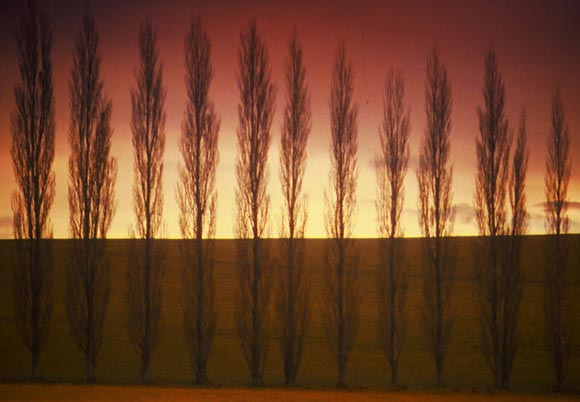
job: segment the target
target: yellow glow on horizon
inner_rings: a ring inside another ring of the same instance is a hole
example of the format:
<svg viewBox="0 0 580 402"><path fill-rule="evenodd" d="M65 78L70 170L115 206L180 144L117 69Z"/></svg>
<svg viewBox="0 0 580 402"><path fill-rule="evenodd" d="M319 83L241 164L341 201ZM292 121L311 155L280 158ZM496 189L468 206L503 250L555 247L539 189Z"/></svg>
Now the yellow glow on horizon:
<svg viewBox="0 0 580 402"><path fill-rule="evenodd" d="M310 155L304 185L304 190L308 197L308 216L306 238L326 238L324 216L325 212L324 193L328 187L329 160L327 155ZM220 162L217 179L218 201L216 238L229 239L234 237L233 229L236 210L235 199L235 172L236 148L221 146L220 151ZM353 238L374 238L378 237L376 220L375 199L375 173L370 164L364 164L359 160L360 167L358 188L357 209L354 224ZM132 208L132 191L133 181L132 158L124 160L119 159L119 170L116 191L117 208L108 238L127 238L130 228L134 221L134 214ZM453 236L472 236L478 234L472 211L473 172L456 172L454 176L454 204L458 207ZM180 154L168 154L172 147L168 146L166 157L164 179L164 227L162 237L171 239L180 238L178 223L178 209L175 197L175 190L177 183L177 166ZM274 141L270 154L270 226L269 237L278 238L283 203L278 176L278 144ZM417 199L417 187L414 168L410 166L405 183L405 207L401 217L405 237L421 237L416 211ZM528 210L530 214L530 234L545 234L543 210L538 204L544 201L543 177L535 177L528 180ZM56 203L51 214L55 238L68 238L68 206L66 202ZM572 222L570 229L571 234L580 231L580 211L576 208L569 208L569 215ZM67 181L61 176L57 176L57 197L64 198L67 193ZM577 190L579 183L575 182L570 185L569 199L579 199L580 195ZM67 160L61 157L55 162L55 170L60 171L61 167L66 166ZM11 238L12 232L2 231L0 237ZM220 145L226 141L222 138Z"/></svg>

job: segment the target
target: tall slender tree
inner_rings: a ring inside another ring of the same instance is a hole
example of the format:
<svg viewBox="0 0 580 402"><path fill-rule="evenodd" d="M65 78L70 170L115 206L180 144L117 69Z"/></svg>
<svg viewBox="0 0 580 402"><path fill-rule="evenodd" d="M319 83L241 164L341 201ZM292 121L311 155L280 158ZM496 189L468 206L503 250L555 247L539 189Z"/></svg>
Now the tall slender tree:
<svg viewBox="0 0 580 402"><path fill-rule="evenodd" d="M476 142L477 160L477 170L475 187L474 208L480 235L478 249L475 253L475 275L479 301L482 336L482 349L487 363L494 375L495 386L506 388L509 377L506 364L510 351L504 348L509 342L509 338L512 334L508 314L511 294L506 294L508 277L504 274L508 268L504 262L506 242L504 236L508 234L507 205L509 174L509 158L511 138L505 113L505 89L494 50L489 48L485 56L485 73L483 89L484 107L478 110L480 135Z"/></svg>
<svg viewBox="0 0 580 402"><path fill-rule="evenodd" d="M405 306L408 276L404 263L404 247L401 238L404 234L401 219L404 202L404 182L409 160L410 108L404 105L405 84L403 71L396 69L390 69L387 76L383 101L383 120L379 130L381 150L375 164L377 179L378 197L376 203L379 237L379 265L377 275L379 340L391 369L391 384L396 385L398 381L399 358L404 344L406 324Z"/></svg>
<svg viewBox="0 0 580 402"><path fill-rule="evenodd" d="M152 27L151 19L147 18L141 25L138 39L140 60L136 75L136 88L131 88L131 102L132 106L131 121L132 138L134 153L134 168L135 182L133 190L133 205L136 221L134 232L139 240L133 239L129 251L129 265L127 269L127 290L129 313L129 338L137 353L140 361L139 373L141 384L149 381L149 369L152 357L159 340L159 327L162 299L162 281L164 272L163 259L163 243L156 240L160 233L162 223L163 201L162 177L163 173L163 156L165 144L165 114L164 107L166 91L163 85L162 70L156 42L156 35Z"/></svg>
<svg viewBox="0 0 580 402"><path fill-rule="evenodd" d="M303 50L295 29L288 45L288 55L285 68L287 94L280 143L280 180L284 198L283 219L280 237L284 239L281 256L283 268L279 277L277 307L279 326L280 344L284 367L285 382L288 386L294 384L300 366L306 330L310 315L309 306L310 283L304 269L304 233L307 216L306 198L302 191L306 164L306 148L311 128L311 119L310 98L306 82L306 72L303 63Z"/></svg>
<svg viewBox="0 0 580 402"><path fill-rule="evenodd" d="M324 283L326 290L326 310L323 319L327 340L338 367L337 386L346 386L346 371L348 359L356 340L359 324L358 265L358 256L355 251L351 237L356 203L356 193L358 174L357 156L358 144L357 120L358 109L353 100L353 86L354 76L352 68L346 57L346 47L343 42L336 52L332 74L330 106L331 118L331 170L329 175L330 189L325 195L327 208L325 216L328 239L325 250Z"/></svg>
<svg viewBox="0 0 580 402"><path fill-rule="evenodd" d="M504 298L503 309L503 323L502 352L501 371L504 379L503 385L506 389L516 354L520 335L519 329L520 306L523 293L522 250L523 238L527 232L528 224L528 218L525 187L529 154L527 147L527 133L525 112L521 113L519 127L509 180L509 195L511 214L508 230L508 235L504 267L501 273Z"/></svg>
<svg viewBox="0 0 580 402"><path fill-rule="evenodd" d="M117 169L116 159L110 155L112 129L110 125L112 106L103 91L103 82L100 77L100 57L97 52L98 36L94 20L87 8L83 16L81 28L75 43L73 55L73 66L69 88L71 115L69 142L72 151L69 160L69 187L70 231L72 239L71 253L67 271L67 310L73 339L83 355L85 362L85 382L95 382L96 360L102 343L103 327L108 301L110 285L110 267L106 255L106 236L115 210L114 191Z"/></svg>
<svg viewBox="0 0 580 402"><path fill-rule="evenodd" d="M419 187L419 222L423 236L423 252L424 258L423 303L420 317L428 348L436 367L436 385L442 385L444 381L444 364L451 335L453 320L453 314L450 301L454 277L455 246L451 238L455 217L455 210L452 204L452 185L453 167L449 165L452 99L451 88L446 67L441 63L438 49L434 48L429 56L427 64L427 79L425 87L425 98L427 121L420 147L419 166L416 174Z"/></svg>
<svg viewBox="0 0 580 402"><path fill-rule="evenodd" d="M257 29L256 22L253 18L240 34L241 46L239 53L239 69L237 78L240 95L240 103L238 109L239 123L237 132L238 144L238 155L236 167L237 182L238 186L236 192L237 216L235 231L237 239L237 267L238 289L236 300L235 320L241 347L250 371L251 383L255 386L262 385L264 368L269 337L269 302L272 284L272 271L269 245L265 241L268 231L268 222L270 199L266 189L269 178L268 155L271 139L270 131L274 107L275 90L271 80L271 73L267 48Z"/></svg>
<svg viewBox="0 0 580 402"><path fill-rule="evenodd" d="M14 267L14 317L19 335L32 356L31 377L33 381L40 379L40 356L48 338L53 302L52 297L53 263L51 242L52 234L49 212L54 200L55 188L55 178L52 166L54 158L55 126L51 52L52 48L52 34L46 13L38 9L37 3L31 0L21 17L16 35L20 80L14 87L16 109L12 114L12 145L11 152L15 177L19 189L13 193L12 202L14 235L16 242L16 263Z"/></svg>
<svg viewBox="0 0 580 402"><path fill-rule="evenodd" d="M208 93L214 72L211 62L211 43L208 35L203 28L201 17L197 16L191 20L189 31L185 40L186 85L188 98L179 145L184 164L180 167L180 180L178 188L178 202L180 210L180 226L182 237L186 240L181 248L184 263L183 270L183 309L184 336L187 343L196 384L203 384L207 382L207 363L215 331L216 315L213 268L215 263L214 254L214 242L217 196L215 185L215 177L218 160L218 138L220 122Z"/></svg>
<svg viewBox="0 0 580 402"><path fill-rule="evenodd" d="M546 253L545 280L545 298L544 302L547 345L552 362L556 381L555 388L559 392L563 389L566 378L571 348L571 336L569 286L567 267L569 251L569 242L567 236L569 230L568 203L568 188L571 175L570 144L569 126L566 121L566 113L559 85L553 93L551 116L551 127L547 143L548 153L546 160L545 188L546 198L545 212L546 216L546 227L549 235Z"/></svg>

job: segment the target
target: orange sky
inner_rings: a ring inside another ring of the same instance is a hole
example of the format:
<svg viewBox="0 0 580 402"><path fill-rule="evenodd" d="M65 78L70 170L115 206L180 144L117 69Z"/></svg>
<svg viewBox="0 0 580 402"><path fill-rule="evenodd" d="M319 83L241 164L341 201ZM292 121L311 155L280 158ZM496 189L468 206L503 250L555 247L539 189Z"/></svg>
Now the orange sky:
<svg viewBox="0 0 580 402"><path fill-rule="evenodd" d="M527 108L530 157L527 191L532 233L543 233L544 169L552 89L560 81L572 138L571 231L580 232L580 38L580 4L576 1L455 1L447 2L413 1L401 2L339 1L335 2L299 1L217 1L210 2L133 0L117 5L117 1L94 1L92 7L99 32L105 90L113 101L113 154L118 158L117 209L109 237L126 237L134 218L131 193L133 178L129 87L134 84L134 73L137 63L137 37L140 21L150 13L157 32L167 91L166 122L164 237L179 237L175 191L180 154L177 146L186 98L184 83L184 39L191 14L201 12L212 41L212 58L216 74L210 91L221 119L220 162L217 173L218 202L217 237L232 237L233 231L238 90L235 75L240 27L256 16L259 30L269 47L272 76L277 88L276 111L272 127L273 142L270 154L271 236L278 236L282 204L278 173L278 151L284 96L283 68L287 42L295 25L304 44L304 55L312 101L313 122L305 184L310 203L307 237L324 237L324 189L328 186L330 126L328 104L333 55L340 40L344 40L355 71L355 98L359 106L359 159L358 212L354 233L356 237L376 237L375 208L375 175L370 163L377 150L383 84L388 67L397 66L406 71L407 102L411 104L411 160L406 182L404 222L406 236L420 235L416 214L417 198L416 169L419 140L424 128L424 85L426 57L432 45L437 44L449 71L453 93L451 161L454 165L454 202L458 207L455 235L477 234L472 208L475 165L475 139L478 132L477 107L482 102L483 53L491 45L495 47L506 86L508 115L513 128L522 107ZM53 31L53 63L57 121L55 169L57 185L55 202L51 214L55 237L68 237L67 173L69 116L68 83L72 62L72 47L80 22L83 2L57 0L40 2L48 12ZM0 5L0 238L12 238L10 197L15 187L10 158L10 114L14 107L12 85L18 78L14 31L22 4Z"/></svg>

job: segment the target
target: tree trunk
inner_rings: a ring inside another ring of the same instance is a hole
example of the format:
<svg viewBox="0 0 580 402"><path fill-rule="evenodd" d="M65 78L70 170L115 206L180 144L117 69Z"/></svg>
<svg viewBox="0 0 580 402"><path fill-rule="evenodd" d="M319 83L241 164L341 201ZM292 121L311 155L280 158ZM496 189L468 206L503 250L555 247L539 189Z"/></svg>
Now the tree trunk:
<svg viewBox="0 0 580 402"><path fill-rule="evenodd" d="M292 224L289 227L291 227L289 242L288 259L288 289L287 324L287 335L284 367L285 373L285 385L294 385L296 374L296 370L294 358L295 356L296 332L296 319L295 315L296 299L296 295L294 291L294 244Z"/></svg>
<svg viewBox="0 0 580 402"><path fill-rule="evenodd" d="M437 375L436 384L438 386L442 386L444 381L443 374L443 364L444 360L442 348L443 348L443 337L442 333L443 329L443 314L442 291L442 283L440 261L440 238L439 235L436 239L436 254L435 259L436 281L436 350L435 354Z"/></svg>
<svg viewBox="0 0 580 402"><path fill-rule="evenodd" d="M253 265L254 271L252 295L252 322L253 320L252 336L251 379L253 386L258 387L262 385L262 380L260 371L261 359L261 338L259 318L260 283L261 277L259 258L260 246L259 241L261 240L255 236L253 240Z"/></svg>
<svg viewBox="0 0 580 402"><path fill-rule="evenodd" d="M196 385L205 385L207 382L207 373L205 365L201 360L203 359L199 359L199 364L196 375Z"/></svg>
<svg viewBox="0 0 580 402"><path fill-rule="evenodd" d="M394 264L393 260L394 256L394 238L391 236L389 247L389 278L390 282L388 287L390 300L390 329L389 327L390 335L390 339L389 350L391 358L391 385L397 385L397 369L395 337L396 328L395 312L396 314L395 302L394 270Z"/></svg>
<svg viewBox="0 0 580 402"><path fill-rule="evenodd" d="M94 330L94 313L92 299L92 293L93 292L89 291L89 300L87 304L87 315L88 313L87 322L87 329L86 333L87 341L87 350L85 358L85 383L95 383L95 375L94 371L95 363L96 357L95 359Z"/></svg>
<svg viewBox="0 0 580 402"><path fill-rule="evenodd" d="M343 239L339 239L339 244L338 278L338 355L338 363L339 369L337 385L338 387L342 387L346 386L346 380L345 376L346 368L345 337L345 328L344 305L344 249L345 245Z"/></svg>
<svg viewBox="0 0 580 402"><path fill-rule="evenodd" d="M140 372L140 379L141 384L146 384L150 382L149 373L150 359L149 354L144 353L142 357L142 366Z"/></svg>
<svg viewBox="0 0 580 402"><path fill-rule="evenodd" d="M90 384L95 383L95 360L94 353L93 350L95 349L91 346L87 356L85 360L85 383ZM89 344L92 345L92 342Z"/></svg>
<svg viewBox="0 0 580 402"><path fill-rule="evenodd" d="M202 238L202 228L201 215L199 215L197 220L198 230L196 242L198 261L197 260L198 270L198 275L197 304L198 308L196 320L196 327L198 346L196 381L196 385L203 385L207 383L206 354L206 350L205 334L203 326L205 318L204 292L205 286L205 273Z"/></svg>
<svg viewBox="0 0 580 402"><path fill-rule="evenodd" d="M31 377L30 380L32 382L37 382L40 378L39 372L40 360L38 351L34 351L33 350L32 355Z"/></svg>
<svg viewBox="0 0 580 402"><path fill-rule="evenodd" d="M30 245L31 249L31 261L32 265L31 269L32 305L32 324L31 343L32 367L31 380L36 382L39 378L39 361L40 347L39 343L40 331L40 304L39 297L40 289L38 288L40 275L39 271L40 261L38 253L39 253L39 238L35 239L31 239Z"/></svg>
<svg viewBox="0 0 580 402"><path fill-rule="evenodd" d="M437 378L437 386L442 386L444 381L443 372L443 359L440 357L438 357L436 362Z"/></svg>
<svg viewBox="0 0 580 402"><path fill-rule="evenodd" d="M145 321L145 332L143 342L144 342L141 359L141 383L144 384L149 381L149 371L151 348L151 301L150 292L151 260L151 240L149 232L149 222L147 222L147 237L145 241L145 270L144 274L145 276L144 287L145 285L144 293L145 311L144 315ZM151 217L147 216L147 220L149 221Z"/></svg>

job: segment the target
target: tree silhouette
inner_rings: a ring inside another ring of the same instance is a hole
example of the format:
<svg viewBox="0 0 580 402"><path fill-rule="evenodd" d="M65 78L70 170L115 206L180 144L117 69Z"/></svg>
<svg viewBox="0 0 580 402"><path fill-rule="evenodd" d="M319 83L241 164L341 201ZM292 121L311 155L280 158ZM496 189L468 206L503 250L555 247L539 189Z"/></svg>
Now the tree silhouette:
<svg viewBox="0 0 580 402"><path fill-rule="evenodd" d="M508 244L504 237L509 233L507 216L506 199L508 195L509 169L509 158L511 138L505 113L505 87L499 69L494 49L489 49L485 56L485 73L483 90L484 106L478 110L480 135L476 142L477 160L477 170L475 187L474 208L480 235L478 249L475 253L475 280L478 296L482 334L482 350L487 363L494 375L495 386L504 388L508 386L510 361L513 355L510 345L513 334L511 315L513 311L511 305L513 294L509 292L510 268L505 260L505 248Z"/></svg>
<svg viewBox="0 0 580 402"><path fill-rule="evenodd" d="M353 103L353 77L352 65L346 60L346 47L344 43L339 46L335 56L332 76L330 105L331 117L331 171L329 175L330 189L325 195L327 208L325 216L328 239L325 249L324 282L326 290L326 309L323 318L323 323L329 345L338 366L337 386L346 386L346 371L348 359L355 343L359 325L358 262L358 256L355 252L351 237L356 201L356 189L358 176L357 155L358 144L357 133L357 105Z"/></svg>
<svg viewBox="0 0 580 402"><path fill-rule="evenodd" d="M379 342L386 356L391 369L391 384L397 384L399 359L404 344L406 324L405 306L408 276L404 263L404 245L402 240L403 232L401 218L404 202L404 180L407 170L409 158L410 110L404 104L405 85L403 71L390 69L387 76L383 101L383 120L379 130L381 150L375 164L378 197L376 203L379 236L379 265L377 274Z"/></svg>
<svg viewBox="0 0 580 402"><path fill-rule="evenodd" d="M180 226L182 237L186 240L181 248L183 259L183 314L184 333L195 378L196 384L203 384L207 382L207 362L213 340L216 323L215 297L213 269L215 261L214 256L214 242L217 196L215 188L215 176L218 159L218 136L220 123L215 111L213 103L209 98L209 90L214 72L211 62L211 43L208 35L203 28L200 16L192 19L185 43L186 84L188 99L179 145L184 164L180 166L180 181L178 187L178 202L180 210Z"/></svg>
<svg viewBox="0 0 580 402"><path fill-rule="evenodd" d="M21 16L16 35L20 80L14 87L16 109L11 115L12 141L11 153L15 177L18 188L12 195L13 226L16 243L16 257L14 271L14 319L20 336L32 356L31 381L39 380L40 356L48 337L53 302L52 295L52 282L53 262L51 241L52 235L49 212L54 200L55 190L55 177L51 167L54 159L55 126L51 52L52 48L52 35L46 12L39 10L36 1L29 1L26 10Z"/></svg>
<svg viewBox="0 0 580 402"><path fill-rule="evenodd" d="M560 392L563 388L566 377L571 348L571 332L570 317L569 282L567 271L567 265L569 250L569 242L566 236L569 230L568 205L567 193L571 172L569 127L565 120L566 113L559 85L553 93L551 116L551 128L547 144L548 150L546 161L545 187L546 199L545 211L546 217L546 227L549 235L546 253L545 278L545 297L544 302L547 345L554 370L556 382L555 389Z"/></svg>
<svg viewBox="0 0 580 402"><path fill-rule="evenodd" d="M527 232L528 224L528 218L525 187L529 154L527 147L527 133L525 112L521 113L515 151L513 156L512 167L509 182L509 196L511 212L510 224L508 228L507 251L505 258L505 269L501 271L503 287L504 301L502 349L503 355L501 371L504 377L505 387L507 388L520 337L519 328L520 306L523 293L523 275L521 266L523 238Z"/></svg>
<svg viewBox="0 0 580 402"><path fill-rule="evenodd" d="M309 300L310 282L304 271L304 232L307 216L306 198L302 191L306 162L306 148L311 127L311 119L310 98L305 80L306 71L303 62L303 50L296 31L294 31L288 46L288 56L285 67L287 96L280 142L280 178L284 199L283 217L280 237L284 240L281 255L283 268L279 279L277 305L279 321L280 344L284 366L285 384L294 385L301 360L306 330L309 319Z"/></svg>
<svg viewBox="0 0 580 402"><path fill-rule="evenodd" d="M83 355L85 362L85 382L95 382L96 359L102 343L103 325L108 302L110 283L110 268L106 256L106 237L114 212L114 186L117 170L116 159L110 156L112 130L110 124L112 105L103 92L103 82L100 78L100 58L97 52L98 36L93 18L87 8L84 13L82 25L74 46L73 65L69 87L71 114L69 141L71 152L69 160L69 186L70 232L73 239L67 273L67 300L66 305L73 339Z"/></svg>
<svg viewBox="0 0 580 402"><path fill-rule="evenodd" d="M453 168L449 164L452 96L446 68L441 62L438 49L434 48L427 61L427 79L425 87L425 97L427 121L420 147L419 167L417 173L419 192L419 222L423 236L423 269L423 302L420 319L430 353L436 365L436 385L442 385L444 380L444 363L451 335L453 316L450 300L454 278L455 247L449 237L452 233L456 210L452 206L452 182Z"/></svg>
<svg viewBox="0 0 580 402"><path fill-rule="evenodd" d="M162 243L156 240L162 226L163 198L162 178L163 172L163 156L165 144L165 117L164 106L166 93L162 78L162 65L159 60L155 33L152 28L151 19L148 18L142 23L138 39L140 60L136 76L136 88L131 88L131 103L132 107L131 120L132 138L134 153L134 166L135 182L133 190L133 205L136 221L136 235L142 241L132 240L129 250L129 265L127 269L127 293L129 313L129 338L139 357L139 372L141 384L149 381L149 369L152 357L159 340L159 327L162 299L162 282L164 271L164 252Z"/></svg>
<svg viewBox="0 0 580 402"><path fill-rule="evenodd" d="M270 200L266 190L269 177L267 161L271 137L270 129L274 110L274 88L272 83L267 48L257 30L256 23L252 18L247 27L242 29L240 36L241 46L239 53L239 71L237 77L240 94L240 102L238 107L239 123L237 132L238 142L238 155L236 170L238 187L236 191L237 219L235 225L237 252L237 268L238 292L236 299L235 320L241 347L250 371L252 385L261 386L263 379L263 373L269 337L269 302L272 284L272 271L269 245L265 241L267 230Z"/></svg>

